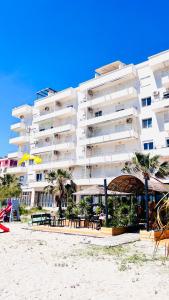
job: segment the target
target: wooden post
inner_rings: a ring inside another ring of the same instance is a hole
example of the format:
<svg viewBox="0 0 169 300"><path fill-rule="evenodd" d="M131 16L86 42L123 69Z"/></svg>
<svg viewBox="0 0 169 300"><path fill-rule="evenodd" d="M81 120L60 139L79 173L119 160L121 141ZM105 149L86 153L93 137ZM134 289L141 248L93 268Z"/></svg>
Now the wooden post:
<svg viewBox="0 0 169 300"><path fill-rule="evenodd" d="M145 181L145 198L146 212L146 228L148 232L149 230L149 208L148 203L149 199L148 192L148 183L149 177L145 175L144 177Z"/></svg>
<svg viewBox="0 0 169 300"><path fill-rule="evenodd" d="M107 181L108 180L104 179L104 186L105 200L105 205L106 219L106 228L108 225L108 208L107 193Z"/></svg>

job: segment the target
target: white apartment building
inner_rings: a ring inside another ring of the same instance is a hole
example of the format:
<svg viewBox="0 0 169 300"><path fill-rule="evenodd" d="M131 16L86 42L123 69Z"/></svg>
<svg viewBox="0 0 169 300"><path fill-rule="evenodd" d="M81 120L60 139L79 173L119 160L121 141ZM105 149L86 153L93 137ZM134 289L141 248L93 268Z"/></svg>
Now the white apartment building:
<svg viewBox="0 0 169 300"><path fill-rule="evenodd" d="M20 176L22 183L23 195L29 198L31 205L40 200L43 206L52 206L54 202L51 197L44 194L43 190L46 185L45 176L46 172L52 169L64 168L71 172L78 190L97 184L103 184L104 178L107 178L108 183L115 177L121 174L121 170L125 161L130 160L135 151L156 154L160 155L162 160L169 160L169 50L150 57L146 61L136 65L131 64L127 65L119 61L103 66L95 71L95 77L80 84L75 88L69 88L59 92L49 89L39 92L40 99L34 101L34 105L24 105L13 109L12 116L19 119L19 123L12 125L11 130L17 132L17 136L9 140L10 144L15 144L18 148L17 152L8 154L8 158L19 160L25 152L42 157L42 164L33 164L32 160L22 166L8 168L7 172Z"/></svg>

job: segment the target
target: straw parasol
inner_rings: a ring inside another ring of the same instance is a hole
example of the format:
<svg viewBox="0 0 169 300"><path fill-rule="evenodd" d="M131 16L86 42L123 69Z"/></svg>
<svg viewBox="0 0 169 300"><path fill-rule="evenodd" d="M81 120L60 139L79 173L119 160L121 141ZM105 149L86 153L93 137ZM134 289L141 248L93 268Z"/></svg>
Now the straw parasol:
<svg viewBox="0 0 169 300"><path fill-rule="evenodd" d="M144 191L144 179L142 174L140 172L139 174L135 175L137 174L132 175L130 174L121 175L115 178L109 183L108 188L109 190L114 191L129 193L143 193ZM158 179L155 177L153 177L151 176L148 182L148 189L150 192L154 191L162 193L167 192L169 192L169 185L163 183Z"/></svg>

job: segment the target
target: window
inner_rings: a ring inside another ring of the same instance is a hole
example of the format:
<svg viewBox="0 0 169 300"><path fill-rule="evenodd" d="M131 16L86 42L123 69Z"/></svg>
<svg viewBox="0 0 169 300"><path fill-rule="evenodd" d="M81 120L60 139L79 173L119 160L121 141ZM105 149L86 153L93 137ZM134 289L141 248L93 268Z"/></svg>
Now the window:
<svg viewBox="0 0 169 300"><path fill-rule="evenodd" d="M152 127L152 118L150 118L142 120L142 128L148 128Z"/></svg>
<svg viewBox="0 0 169 300"><path fill-rule="evenodd" d="M144 145L144 150L150 150L154 149L154 146L152 141L150 142L145 142Z"/></svg>
<svg viewBox="0 0 169 300"><path fill-rule="evenodd" d="M33 165L34 161L35 160L31 159L29 161L29 165Z"/></svg>
<svg viewBox="0 0 169 300"><path fill-rule="evenodd" d="M149 106L151 105L151 97L146 97L148 98L143 98L141 99L142 103L142 107Z"/></svg>
<svg viewBox="0 0 169 300"><path fill-rule="evenodd" d="M42 173L37 173L36 176L36 180L37 182L42 181Z"/></svg>
<svg viewBox="0 0 169 300"><path fill-rule="evenodd" d="M95 117L103 116L102 115L102 111L99 111L95 112Z"/></svg>
<svg viewBox="0 0 169 300"><path fill-rule="evenodd" d="M20 176L19 178L19 182L22 183L23 183L24 179L24 176Z"/></svg>
<svg viewBox="0 0 169 300"><path fill-rule="evenodd" d="M164 112L164 121L165 123L169 122L169 112Z"/></svg>
<svg viewBox="0 0 169 300"><path fill-rule="evenodd" d="M169 139L166 139L166 147L169 147Z"/></svg>

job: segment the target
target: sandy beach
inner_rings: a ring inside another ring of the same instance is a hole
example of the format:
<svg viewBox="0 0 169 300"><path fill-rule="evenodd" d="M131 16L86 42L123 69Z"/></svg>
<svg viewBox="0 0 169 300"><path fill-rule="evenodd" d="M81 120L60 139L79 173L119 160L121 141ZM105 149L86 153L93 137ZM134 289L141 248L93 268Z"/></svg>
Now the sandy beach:
<svg viewBox="0 0 169 300"><path fill-rule="evenodd" d="M138 241L130 244L113 248L103 247L91 245L93 238L86 237L43 232L29 231L27 225L16 223L10 224L11 233L0 234L0 299L19 300L49 299L50 300L63 299L67 300L72 299L90 300L129 299L160 299L167 300L169 292L169 261L164 259L164 249L160 248L154 261L152 258L153 246L152 242L142 242Z"/></svg>

